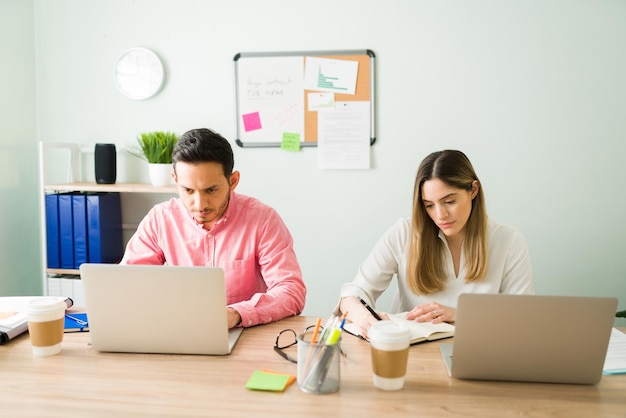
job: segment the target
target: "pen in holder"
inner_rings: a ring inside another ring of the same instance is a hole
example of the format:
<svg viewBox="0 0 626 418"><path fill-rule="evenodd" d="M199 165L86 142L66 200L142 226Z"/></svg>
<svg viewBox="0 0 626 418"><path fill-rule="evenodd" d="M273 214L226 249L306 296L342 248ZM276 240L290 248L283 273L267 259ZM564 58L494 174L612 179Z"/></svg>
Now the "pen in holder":
<svg viewBox="0 0 626 418"><path fill-rule="evenodd" d="M297 379L300 389L304 392L315 394L333 393L339 389L340 377L340 339L330 345L327 341L321 341L316 343L312 343L303 339L304 334L300 334L297 340L298 354L298 362Z"/></svg>

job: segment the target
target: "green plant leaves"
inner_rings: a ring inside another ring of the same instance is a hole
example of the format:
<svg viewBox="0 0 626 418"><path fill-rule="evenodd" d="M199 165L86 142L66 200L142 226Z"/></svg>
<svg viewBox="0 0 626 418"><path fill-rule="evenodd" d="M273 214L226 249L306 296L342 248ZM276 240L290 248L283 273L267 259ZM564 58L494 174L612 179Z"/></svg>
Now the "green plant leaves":
<svg viewBox="0 0 626 418"><path fill-rule="evenodd" d="M172 155L173 149L178 139L177 135L172 132L153 131L141 133L137 138L138 144L143 153L143 157L151 164L166 163L172 163Z"/></svg>

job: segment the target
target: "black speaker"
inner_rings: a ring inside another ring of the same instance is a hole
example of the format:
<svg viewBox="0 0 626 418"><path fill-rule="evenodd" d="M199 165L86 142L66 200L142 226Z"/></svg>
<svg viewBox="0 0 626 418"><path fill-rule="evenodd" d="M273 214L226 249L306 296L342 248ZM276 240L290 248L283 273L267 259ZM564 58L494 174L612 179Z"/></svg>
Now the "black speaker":
<svg viewBox="0 0 626 418"><path fill-rule="evenodd" d="M95 145L95 175L96 183L101 184L114 184L116 181L116 151L115 144L99 143Z"/></svg>

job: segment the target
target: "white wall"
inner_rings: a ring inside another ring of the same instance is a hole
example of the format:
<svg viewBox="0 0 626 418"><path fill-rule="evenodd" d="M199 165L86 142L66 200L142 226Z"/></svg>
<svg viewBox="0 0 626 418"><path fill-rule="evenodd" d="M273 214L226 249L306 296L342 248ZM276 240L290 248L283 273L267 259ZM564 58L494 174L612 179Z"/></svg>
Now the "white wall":
<svg viewBox="0 0 626 418"><path fill-rule="evenodd" d="M409 216L413 180L418 163L427 153L446 148L460 148L470 156L483 182L491 217L521 228L530 246L538 293L619 296L621 309L626 309L626 288L623 240L625 229L622 159L626 146L626 3L619 0L551 0L511 1L321 0L309 3L280 0L183 1L147 0L126 1L34 0L36 38L37 124L41 141L109 142L132 146L139 131L172 130L180 133L195 127L211 127L234 141L236 166L243 174L239 192L253 195L277 208L292 231L309 292L305 314L325 316L332 311L340 285L350 279L379 236L400 216ZM274 149L242 149L235 146L233 55L239 52L260 51L351 49L369 48L377 54L377 139L372 151L373 169L365 171L317 171L315 148L295 154ZM113 84L113 65L121 52L132 46L149 46L166 62L167 82L162 92L153 99L135 102L122 97ZM121 166L121 178L137 176L139 160L130 159ZM391 297L387 294L381 304L384 310Z"/></svg>
<svg viewBox="0 0 626 418"><path fill-rule="evenodd" d="M0 0L0 120L0 195L0 296L25 295L36 295L41 293L41 276L39 243L38 180L36 153L36 145L34 47L33 3L29 1Z"/></svg>

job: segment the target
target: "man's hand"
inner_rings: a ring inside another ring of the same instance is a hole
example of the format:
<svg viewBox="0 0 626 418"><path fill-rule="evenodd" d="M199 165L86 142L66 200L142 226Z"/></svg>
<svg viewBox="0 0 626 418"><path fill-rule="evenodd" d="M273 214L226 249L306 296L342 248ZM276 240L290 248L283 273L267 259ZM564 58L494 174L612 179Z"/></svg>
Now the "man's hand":
<svg viewBox="0 0 626 418"><path fill-rule="evenodd" d="M241 320L241 317L237 310L233 308L229 307L226 308L227 312L227 316L228 328L233 328L240 324Z"/></svg>

